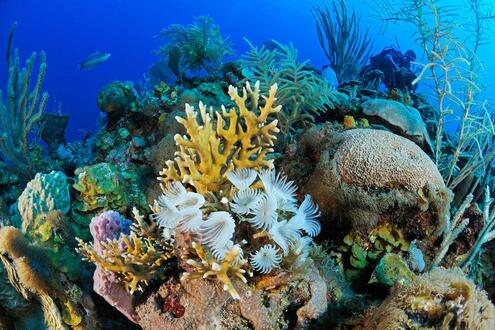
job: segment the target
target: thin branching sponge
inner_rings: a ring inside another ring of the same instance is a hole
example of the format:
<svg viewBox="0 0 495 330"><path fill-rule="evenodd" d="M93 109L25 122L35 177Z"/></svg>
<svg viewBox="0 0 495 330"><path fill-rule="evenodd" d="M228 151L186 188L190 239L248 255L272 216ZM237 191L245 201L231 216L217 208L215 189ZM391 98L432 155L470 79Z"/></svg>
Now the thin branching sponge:
<svg viewBox="0 0 495 330"><path fill-rule="evenodd" d="M198 121L198 112L190 105L186 104L186 118L176 117L177 121L185 127L187 133L183 136L176 134L175 140L179 150L174 161L170 160L166 163L166 167L160 172L162 182L175 180L190 184L200 193L220 191L227 180L226 173L237 168L247 168L260 169L273 167L273 160L267 159L267 154L273 151L272 147L276 138L275 134L279 132L277 119L269 121L269 116L280 111L282 106L275 106L277 85L271 86L268 96L261 96L265 101L263 106L258 105L260 94L259 83L255 84L253 90L248 82L240 97L237 88L230 86L228 92L237 107L229 110L222 106L222 112L207 108L204 104L200 103L199 108L200 121ZM246 103L249 96L251 102L249 110ZM213 118L214 112L216 116L216 122Z"/></svg>

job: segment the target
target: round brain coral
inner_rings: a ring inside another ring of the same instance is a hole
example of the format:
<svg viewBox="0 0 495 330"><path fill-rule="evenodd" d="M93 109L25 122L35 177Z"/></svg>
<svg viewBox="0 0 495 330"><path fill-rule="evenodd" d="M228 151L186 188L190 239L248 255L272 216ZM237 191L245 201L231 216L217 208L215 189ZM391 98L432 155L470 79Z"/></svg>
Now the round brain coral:
<svg viewBox="0 0 495 330"><path fill-rule="evenodd" d="M411 141L387 131L371 129L355 129L338 132L327 125L323 125L307 132L302 141L307 155L316 155L316 166L305 187L306 192L310 193L321 207L323 213L333 219L348 219L352 229L366 229L374 226L386 217L414 232L411 236L438 235L445 229L449 219L449 209L451 193L446 187L438 170L427 154Z"/></svg>
<svg viewBox="0 0 495 330"><path fill-rule="evenodd" d="M407 189L421 189L429 182L436 187L445 187L442 177L432 161L416 144L407 139L383 130L361 129L347 130L341 134L342 141L337 150L334 157L341 180L346 183L352 185L380 188L390 188L403 187Z"/></svg>

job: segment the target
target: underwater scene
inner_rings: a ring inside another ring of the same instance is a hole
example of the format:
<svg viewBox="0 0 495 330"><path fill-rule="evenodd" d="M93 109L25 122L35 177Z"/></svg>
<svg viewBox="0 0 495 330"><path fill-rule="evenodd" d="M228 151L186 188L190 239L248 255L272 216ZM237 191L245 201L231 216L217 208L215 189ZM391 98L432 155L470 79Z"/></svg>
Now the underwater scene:
<svg viewBox="0 0 495 330"><path fill-rule="evenodd" d="M275 329L495 329L495 99L495 0L258 0L206 1L60 0L0 0L0 329L30 330L47 329L205 329L268 330Z"/></svg>

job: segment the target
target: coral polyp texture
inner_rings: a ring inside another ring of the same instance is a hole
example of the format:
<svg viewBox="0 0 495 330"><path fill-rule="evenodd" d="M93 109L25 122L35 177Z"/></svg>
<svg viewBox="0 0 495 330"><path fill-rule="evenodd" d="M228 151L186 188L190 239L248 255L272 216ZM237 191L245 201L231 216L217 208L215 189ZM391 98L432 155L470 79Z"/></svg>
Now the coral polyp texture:
<svg viewBox="0 0 495 330"><path fill-rule="evenodd" d="M175 161L168 161L166 166L160 173L163 182L175 180L192 185L199 193L214 192L220 191L227 180L226 174L236 168L250 168L257 169L273 167L273 161L266 158L272 150L278 129L276 120L271 120L269 116L280 111L281 105L275 106L277 86L273 84L267 96L260 96L259 82L255 84L254 89L247 83L240 96L237 88L230 86L228 93L238 108L228 110L223 106L221 112L208 108L203 104L199 103L199 113L190 105L186 104L186 118L176 117L177 121L183 125L186 130L186 135L175 134L175 141L179 148ZM264 105L259 105L260 97L264 98ZM247 105L248 96L251 102L250 106Z"/></svg>

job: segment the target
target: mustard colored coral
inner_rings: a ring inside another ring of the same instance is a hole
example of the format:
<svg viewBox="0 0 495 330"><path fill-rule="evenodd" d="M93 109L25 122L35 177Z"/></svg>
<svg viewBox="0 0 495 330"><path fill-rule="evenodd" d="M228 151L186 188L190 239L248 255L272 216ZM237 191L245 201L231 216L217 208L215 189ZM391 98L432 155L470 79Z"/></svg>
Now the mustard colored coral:
<svg viewBox="0 0 495 330"><path fill-rule="evenodd" d="M206 278L212 276L216 276L217 279L223 283L223 289L229 293L234 299L240 299L239 295L232 283L231 277L236 277L240 279L245 283L247 282L245 275L251 276L252 274L245 269L243 269L248 267L247 260L242 258L241 254L242 250L239 246L235 245L228 251L225 253L223 261L218 261L213 257L208 255L200 244L193 242L192 245L196 254L200 260L188 259L187 263L195 268L195 270L191 272L187 272L182 275L181 280L182 281L193 279Z"/></svg>
<svg viewBox="0 0 495 330"><path fill-rule="evenodd" d="M161 277L166 269L164 263L173 256L173 246L168 242L161 238L161 230L154 224L148 225L141 215L134 208L134 215L137 222L131 228L132 232L128 235L123 234L117 239L111 239L100 242L103 248L101 253L96 252L93 243L86 243L77 238L79 245L77 250L86 259L100 266L107 271L115 274L119 281L123 283L126 290L132 294L136 291L143 291L149 281Z"/></svg>
<svg viewBox="0 0 495 330"><path fill-rule="evenodd" d="M275 106L277 85L271 86L268 96L261 96L258 82L257 81L253 90L248 82L240 96L237 88L230 86L228 92L231 98L236 104L237 108L232 108L228 111L223 105L221 112L206 107L203 103L199 102L199 110L200 120L197 113L192 106L186 104L186 118L176 117L177 121L185 127L187 134L183 136L175 134L175 140L179 150L174 161L170 160L166 163L166 167L160 172L162 182L175 180L190 184L196 188L197 192L204 194L219 191L227 181L226 173L238 168L247 168L260 169L273 167L273 160L267 159L267 154L273 151L272 147L276 138L275 134L279 132L277 120L269 121L269 116L280 111L282 106ZM259 106L260 97L262 97L265 101L263 106ZM246 103L249 96L250 102L250 108Z"/></svg>

